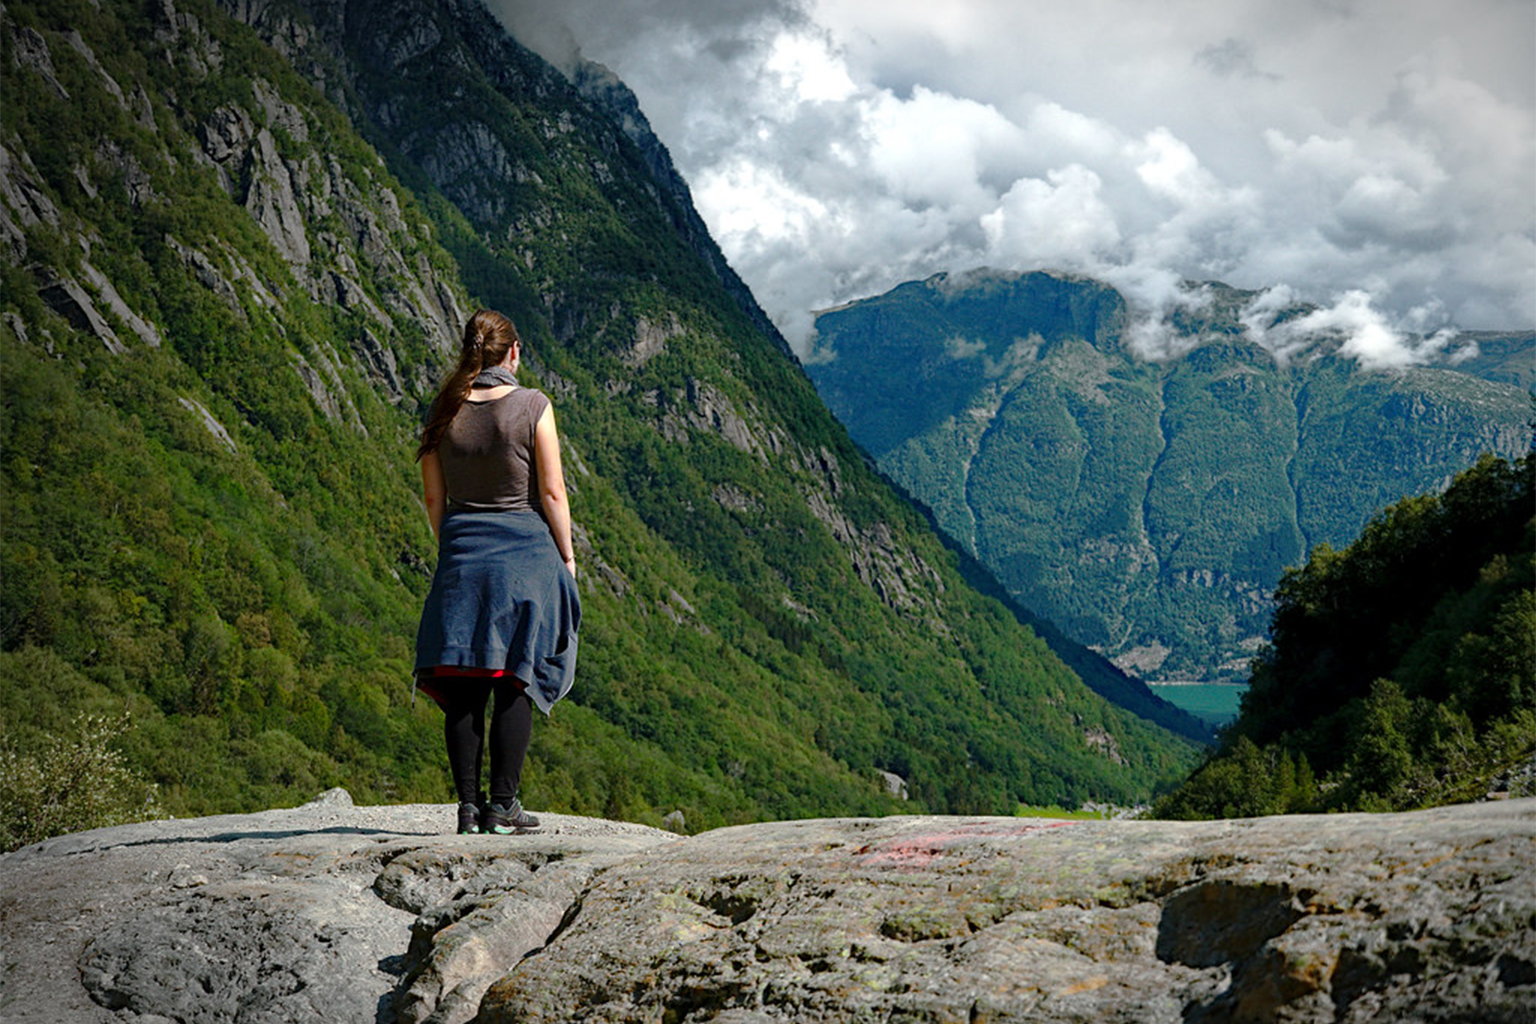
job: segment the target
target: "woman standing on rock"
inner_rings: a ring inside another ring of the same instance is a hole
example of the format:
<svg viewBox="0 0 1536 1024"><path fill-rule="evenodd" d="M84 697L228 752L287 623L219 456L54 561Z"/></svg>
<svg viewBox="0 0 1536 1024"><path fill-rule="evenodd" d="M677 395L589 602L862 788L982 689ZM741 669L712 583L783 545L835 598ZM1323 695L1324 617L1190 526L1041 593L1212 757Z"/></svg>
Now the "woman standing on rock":
<svg viewBox="0 0 1536 1024"><path fill-rule="evenodd" d="M465 326L458 365L439 391L418 447L426 509L439 545L438 562L418 630L415 667L419 687L443 707L448 758L458 799L458 833L508 833L536 829L539 821L521 807L518 784L532 729L532 705L547 714L573 683L580 616L570 519L552 403L543 393L516 384L521 341L512 323L500 313L481 309ZM479 789L486 709L490 698L490 799Z"/></svg>

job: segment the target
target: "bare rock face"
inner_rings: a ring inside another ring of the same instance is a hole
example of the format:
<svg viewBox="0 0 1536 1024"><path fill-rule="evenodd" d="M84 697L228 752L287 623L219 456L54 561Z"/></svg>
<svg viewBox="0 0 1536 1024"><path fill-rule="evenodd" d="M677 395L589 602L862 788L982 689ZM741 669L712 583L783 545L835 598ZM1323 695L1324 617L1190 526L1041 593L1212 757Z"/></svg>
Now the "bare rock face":
<svg viewBox="0 0 1536 1024"><path fill-rule="evenodd" d="M1022 819L942 818L785 822L718 830L620 864L599 878L559 938L490 987L477 1020L487 1022L581 1020L856 1021L1528 1021L1536 1018L1536 801L1382 816L1297 817L1211 823L1034 821Z"/></svg>
<svg viewBox="0 0 1536 1024"><path fill-rule="evenodd" d="M188 820L154 821L64 836L0 857L0 924L6 952L0 984L0 1019L12 1022L289 1022L464 1021L474 1016L482 992L530 950L543 945L600 870L652 847L679 840L676 835L642 826L547 814L539 836L450 836L456 813L453 805L354 806L345 791L333 790L301 808Z"/></svg>
<svg viewBox="0 0 1536 1024"><path fill-rule="evenodd" d="M109 324L101 317L88 293L72 279L60 276L50 268L41 268L39 272L39 297L78 330L95 335L113 354L120 355L128 351Z"/></svg>
<svg viewBox="0 0 1536 1024"><path fill-rule="evenodd" d="M721 1024L780 1021L1533 1021L1536 1009L1536 800L1506 801L1395 815L1349 815L1196 823L925 817L761 823L683 838L647 827L548 814L542 834L508 837L447 835L453 806L354 807L341 790L295 810L125 826L66 836L0 858L0 917L7 943L0 1012L6 1021L434 1021L715 1021Z"/></svg>

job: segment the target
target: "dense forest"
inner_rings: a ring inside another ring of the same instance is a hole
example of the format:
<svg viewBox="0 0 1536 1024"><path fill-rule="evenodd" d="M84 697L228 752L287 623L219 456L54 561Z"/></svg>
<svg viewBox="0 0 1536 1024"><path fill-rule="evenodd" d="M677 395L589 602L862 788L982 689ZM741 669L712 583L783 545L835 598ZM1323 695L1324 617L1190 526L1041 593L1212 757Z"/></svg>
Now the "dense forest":
<svg viewBox="0 0 1536 1024"><path fill-rule="evenodd" d="M1374 517L1358 539L1342 550L1320 545L1303 567L1287 572L1277 592L1270 646L1256 659L1240 717L1226 732L1222 743L1186 783L1155 805L1158 816L1202 818L1329 810L1399 810L1477 799L1494 790L1532 794L1536 743L1536 487L1536 459L1529 455L1513 463L1490 456L1457 477L1444 492L1404 499Z"/></svg>
<svg viewBox="0 0 1536 1024"><path fill-rule="evenodd" d="M1177 782L1197 760L1198 744L1101 698L1052 650L1012 607L966 582L974 572L868 464L720 260L676 183L657 179L655 158L559 74L505 36L481 6L390 3L236 5L261 34L204 0L51 0L0 9L5 116L0 151L0 574L0 798L6 847L58 831L148 814L192 815L294 804L341 784L361 802L448 799L439 713L409 690L414 624L435 558L411 459L415 432L468 311L483 303L511 313L525 337L525 383L550 392L561 414L586 616L574 695L536 726L523 797L530 807L651 822L681 810L689 831L753 819L926 810L1012 813L1021 803L1141 802ZM1141 712L1179 720L1143 691ZM909 800L891 793L884 772L902 776Z"/></svg>

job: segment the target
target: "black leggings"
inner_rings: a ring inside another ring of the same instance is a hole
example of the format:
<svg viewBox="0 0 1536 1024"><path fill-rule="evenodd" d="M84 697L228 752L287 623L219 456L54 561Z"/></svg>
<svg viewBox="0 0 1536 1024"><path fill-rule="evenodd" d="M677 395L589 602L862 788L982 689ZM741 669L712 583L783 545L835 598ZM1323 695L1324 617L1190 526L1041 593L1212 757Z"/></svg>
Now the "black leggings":
<svg viewBox="0 0 1536 1024"><path fill-rule="evenodd" d="M518 794L522 766L530 741L532 716L530 700L515 677L483 678L462 676L440 679L441 704L445 713L445 736L451 771L458 800L465 803L479 803L479 784L485 736L485 712L489 697L494 693L490 732L490 798L493 803L508 806Z"/></svg>

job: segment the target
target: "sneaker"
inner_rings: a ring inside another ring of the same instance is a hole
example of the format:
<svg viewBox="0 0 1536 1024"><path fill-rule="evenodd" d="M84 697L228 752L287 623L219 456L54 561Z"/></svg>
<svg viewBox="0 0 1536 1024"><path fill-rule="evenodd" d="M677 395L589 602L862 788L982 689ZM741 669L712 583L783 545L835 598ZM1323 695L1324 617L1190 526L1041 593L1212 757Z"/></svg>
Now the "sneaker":
<svg viewBox="0 0 1536 1024"><path fill-rule="evenodd" d="M481 833L480 820L482 814L480 806L472 803L462 802L458 805L458 815L457 834L477 834Z"/></svg>
<svg viewBox="0 0 1536 1024"><path fill-rule="evenodd" d="M526 833L538 830L540 823L538 818L530 814L523 809L519 799L514 798L510 805L492 804L484 811L480 823L480 830L485 833L502 835Z"/></svg>

